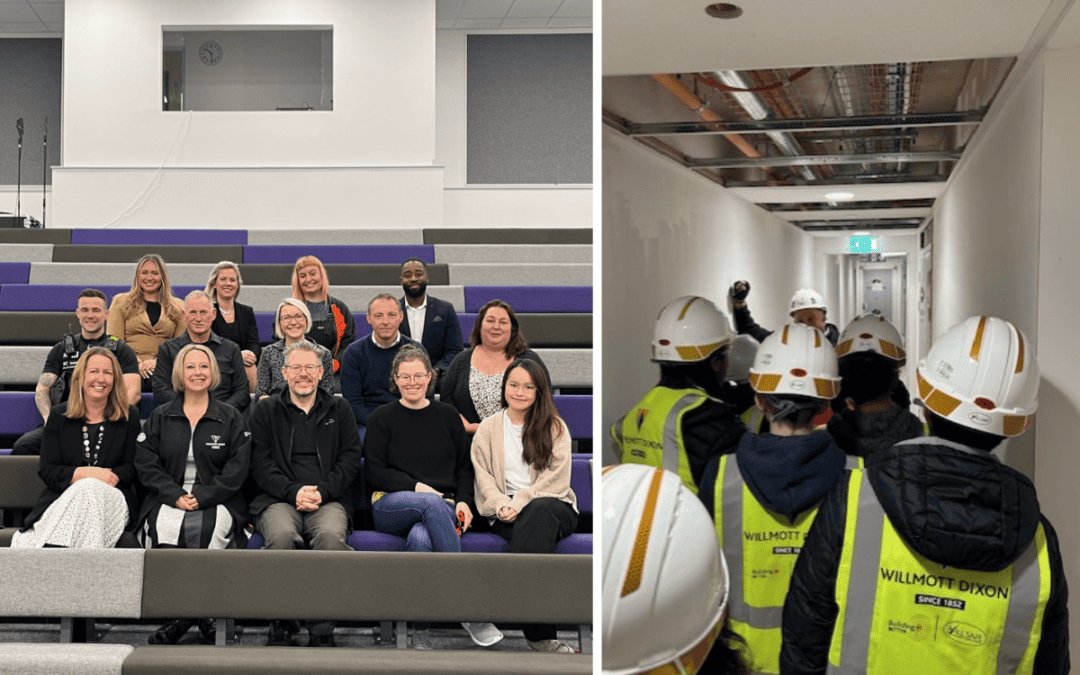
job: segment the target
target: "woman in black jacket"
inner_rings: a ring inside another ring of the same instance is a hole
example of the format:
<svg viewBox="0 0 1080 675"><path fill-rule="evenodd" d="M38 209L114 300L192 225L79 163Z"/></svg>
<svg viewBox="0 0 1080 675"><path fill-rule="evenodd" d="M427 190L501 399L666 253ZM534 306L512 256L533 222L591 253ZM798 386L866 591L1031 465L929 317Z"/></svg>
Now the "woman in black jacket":
<svg viewBox="0 0 1080 675"><path fill-rule="evenodd" d="M205 289L214 302L217 313L211 327L213 332L236 343L241 351L250 387L250 391L254 393L257 376L257 362L261 352L261 345L253 308L235 301L243 284L238 266L231 261L221 261L213 268Z"/></svg>
<svg viewBox="0 0 1080 675"><path fill-rule="evenodd" d="M172 383L179 396L167 404L156 409L137 445L135 463L141 480L149 494L140 511L138 523L147 547L204 548L238 548L245 544L244 527L247 521L247 507L240 490L248 474L250 450L249 434L240 413L231 407L214 400L208 393L219 383L220 376L214 356L205 346L190 343L179 352L173 370ZM186 620L172 620L150 637L150 644L175 644L192 624ZM213 641L214 626L211 620L202 620L199 629L207 640Z"/></svg>
<svg viewBox="0 0 1080 675"><path fill-rule="evenodd" d="M44 429L38 473L45 485L37 502L24 522L24 528L13 536L11 547L113 547L130 523L135 507L135 478L134 458L136 438L141 430L137 407L128 405L126 388L118 361L111 351L103 347L91 347L79 359L71 378L71 395L67 402L53 407Z"/></svg>
<svg viewBox="0 0 1080 675"><path fill-rule="evenodd" d="M470 336L470 347L455 357L440 382L440 401L452 406L458 411L468 434L475 434L480 422L501 410L503 375L512 362L519 357L532 360L542 367L550 388L551 380L550 373L540 357L530 349L511 306L495 298L481 307Z"/></svg>

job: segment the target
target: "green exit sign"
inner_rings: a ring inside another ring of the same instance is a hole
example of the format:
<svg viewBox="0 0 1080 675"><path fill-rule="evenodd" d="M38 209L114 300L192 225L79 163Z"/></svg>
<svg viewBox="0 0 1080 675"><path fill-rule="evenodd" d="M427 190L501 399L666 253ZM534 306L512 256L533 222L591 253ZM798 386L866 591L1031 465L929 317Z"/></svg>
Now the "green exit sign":
<svg viewBox="0 0 1080 675"><path fill-rule="evenodd" d="M881 238L873 236L853 236L848 238L847 243L847 252L852 253L863 254L881 252Z"/></svg>

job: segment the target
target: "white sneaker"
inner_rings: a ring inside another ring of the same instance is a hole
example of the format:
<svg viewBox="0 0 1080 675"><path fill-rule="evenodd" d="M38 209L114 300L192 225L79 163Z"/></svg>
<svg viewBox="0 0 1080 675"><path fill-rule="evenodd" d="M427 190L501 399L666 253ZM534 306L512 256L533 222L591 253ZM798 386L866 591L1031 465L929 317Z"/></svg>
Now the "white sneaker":
<svg viewBox="0 0 1080 675"><path fill-rule="evenodd" d="M482 647L492 646L502 640L504 636L502 632L492 623L475 623L463 622L462 625L468 633L475 644Z"/></svg>
<svg viewBox="0 0 1080 675"><path fill-rule="evenodd" d="M576 651L564 643L556 639L550 639L548 640L528 641L531 648L536 651L555 653L576 653Z"/></svg>

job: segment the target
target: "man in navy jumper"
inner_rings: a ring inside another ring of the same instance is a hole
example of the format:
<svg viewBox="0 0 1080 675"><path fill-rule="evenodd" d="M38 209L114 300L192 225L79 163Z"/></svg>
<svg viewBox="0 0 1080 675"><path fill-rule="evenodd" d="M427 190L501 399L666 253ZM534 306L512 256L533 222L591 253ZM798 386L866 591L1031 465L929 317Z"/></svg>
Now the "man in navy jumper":
<svg viewBox="0 0 1080 675"><path fill-rule="evenodd" d="M409 343L423 348L421 344L401 334L399 328L404 316L396 298L386 293L375 296L369 303L366 319L372 327L372 335L367 339L359 339L347 348L341 362L341 377L342 395L350 403L363 436L370 415L377 407L399 399L390 390L391 367L393 359L401 347Z"/></svg>

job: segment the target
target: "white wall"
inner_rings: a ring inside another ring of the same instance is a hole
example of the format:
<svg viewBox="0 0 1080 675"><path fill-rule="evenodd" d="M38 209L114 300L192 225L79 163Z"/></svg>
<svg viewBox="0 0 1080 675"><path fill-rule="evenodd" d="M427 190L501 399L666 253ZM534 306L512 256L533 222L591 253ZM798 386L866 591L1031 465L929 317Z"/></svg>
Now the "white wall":
<svg viewBox="0 0 1080 675"><path fill-rule="evenodd" d="M758 323L768 328L784 324L791 293L799 287L820 285L826 273L815 261L814 238L793 226L615 132L603 130L603 369L603 404L601 424L604 431L603 452L611 452L605 431L658 380L658 367L648 360L654 322L659 309L668 301L681 295L694 294L710 298L728 313L727 290L736 279L749 279L753 287L748 302Z"/></svg>
<svg viewBox="0 0 1080 675"><path fill-rule="evenodd" d="M1080 540L1076 523L1080 508L1080 492L1076 488L1076 476L1080 474L1080 457L1076 450L1076 437L1080 422L1080 358L1077 353L1078 304L1076 293L1080 286L1080 229L1076 228L1080 205L1080 171L1076 159L1080 150L1080 136L1077 132L1077 111L1080 107L1080 83L1076 76L1080 63L1080 47L1048 52L1045 56L1042 143L1038 284L1038 353L1041 369L1035 463L1035 480L1042 509L1056 527L1071 591L1071 663L1080 663L1080 571Z"/></svg>
<svg viewBox="0 0 1080 675"><path fill-rule="evenodd" d="M444 223L446 227L552 227L585 228L592 227L592 186L471 186L466 184L467 71L466 40L471 31L461 30L438 30L436 36L437 68L436 100L438 112L437 123L436 164L444 167ZM527 31L477 31L488 33L519 33Z"/></svg>
<svg viewBox="0 0 1080 675"><path fill-rule="evenodd" d="M235 227L294 227L305 219L318 218L321 227L438 227L442 222L441 177L435 163L435 0L358 1L352 0L237 0L213 3L196 0L67 0L65 13L63 167L55 170L55 227L184 227L208 214ZM184 30L276 25L334 27L334 110L299 113L270 112L164 113L160 110L162 28ZM286 197L272 195L277 208L255 223L248 219L248 205L262 202L283 184L292 185ZM339 172L341 190L320 189L326 168ZM172 183L191 190L181 196L168 191Z"/></svg>
<svg viewBox="0 0 1080 675"><path fill-rule="evenodd" d="M933 270L933 333L934 339L971 315L990 315L1005 318L1019 327L1036 346L1041 338L1038 328L1040 183L1042 142L1042 64L1037 64L1029 70L963 166L954 174L934 207ZM1033 475L1036 432L1029 432L1008 442L998 453L1010 465L1028 475Z"/></svg>

